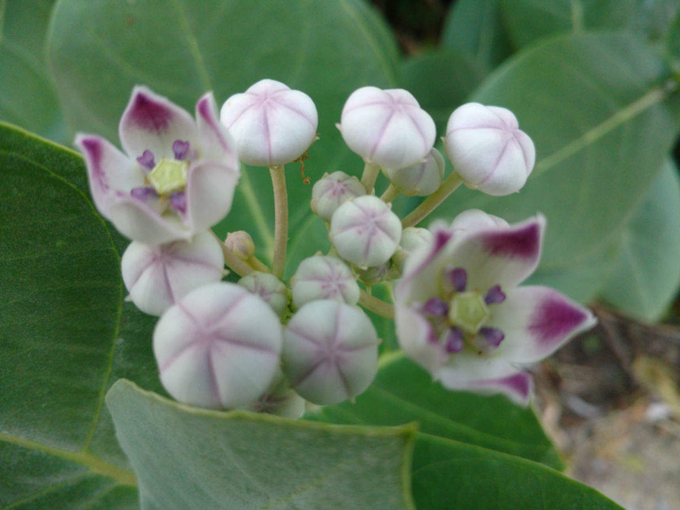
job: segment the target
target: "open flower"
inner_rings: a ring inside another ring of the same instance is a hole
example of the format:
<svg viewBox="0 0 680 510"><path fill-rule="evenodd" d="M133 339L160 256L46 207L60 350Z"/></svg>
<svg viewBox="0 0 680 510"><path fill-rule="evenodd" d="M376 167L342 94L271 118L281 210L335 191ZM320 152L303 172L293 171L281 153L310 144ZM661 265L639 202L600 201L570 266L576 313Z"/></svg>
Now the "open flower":
<svg viewBox="0 0 680 510"><path fill-rule="evenodd" d="M396 290L395 318L399 343L406 354L424 367L447 388L488 393L503 393L518 403L527 404L531 394L531 377L522 368L545 358L574 336L593 327L596 321L591 312L554 290L543 286L517 286L534 272L540 258L545 220L540 216L511 226L489 224L466 232L441 224L433 226L433 240L407 259L403 278Z"/></svg>
<svg viewBox="0 0 680 510"><path fill-rule="evenodd" d="M239 176L239 165L234 142L228 132L220 123L212 93L204 94L196 104L196 121L186 111L163 97L157 95L145 87L137 86L120 121L119 134L124 153L106 140L96 135L78 134L75 141L85 157L92 197L97 208L103 216L110 220L121 233L131 239L149 244L158 244L179 240L187 240L195 234L212 226L222 220L230 210L234 192Z"/></svg>

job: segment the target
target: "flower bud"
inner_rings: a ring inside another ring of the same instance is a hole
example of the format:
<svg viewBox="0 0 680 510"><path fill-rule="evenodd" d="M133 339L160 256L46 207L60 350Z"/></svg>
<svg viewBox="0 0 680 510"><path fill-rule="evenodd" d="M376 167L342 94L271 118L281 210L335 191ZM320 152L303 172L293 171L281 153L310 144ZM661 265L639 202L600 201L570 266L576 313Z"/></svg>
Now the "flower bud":
<svg viewBox="0 0 680 510"><path fill-rule="evenodd" d="M363 269L374 266L378 266L388 261L395 252L400 240L402 228L400 220L396 214L391 211L391 207L375 196L364 196L347 202L338 208L332 217L329 237L340 257Z"/></svg>
<svg viewBox="0 0 680 510"><path fill-rule="evenodd" d="M272 274L260 272L254 272L245 276L238 281L238 285L242 286L252 293L257 295L270 305L280 318L284 317L288 311L288 305L289 295L287 287L277 278Z"/></svg>
<svg viewBox="0 0 680 510"><path fill-rule="evenodd" d="M492 228L496 229L500 227L509 227L508 222L501 218L493 215L488 214L478 209L471 209L463 212L455 217L451 224L451 230L457 235L487 228Z"/></svg>
<svg viewBox="0 0 680 510"><path fill-rule="evenodd" d="M432 239L432 234L428 229L416 227L409 227L403 230L399 248L392 258L393 262L400 272L402 271L406 260L409 256L422 246L429 244Z"/></svg>
<svg viewBox="0 0 680 510"><path fill-rule="evenodd" d="M240 259L247 262L255 253L255 246L252 237L246 231L239 231L228 233L225 243L228 248Z"/></svg>
<svg viewBox="0 0 680 510"><path fill-rule="evenodd" d="M244 163L255 166L275 166L287 164L301 157L316 138L318 119L317 111L312 99L301 91L293 90L284 84L270 79L264 79L254 84L245 92L231 96L224 104L221 111L221 121L227 128L236 141L239 158Z"/></svg>
<svg viewBox="0 0 680 510"><path fill-rule="evenodd" d="M306 304L295 314L284 330L283 363L283 371L293 387L303 398L315 404L326 405L334 404L357 396L367 388L373 380L377 371L378 345L380 341L373 325L365 313L359 308L332 300L321 300Z"/></svg>
<svg viewBox="0 0 680 510"><path fill-rule="evenodd" d="M375 285L387 280L390 276L391 265L389 263L385 263L378 266L370 267L366 269L360 269L357 271L359 279L365 284L369 286Z"/></svg>
<svg viewBox="0 0 680 510"><path fill-rule="evenodd" d="M350 268L340 259L328 256L314 256L306 259L301 262L291 282L293 302L296 307L300 308L307 303L313 301L327 299L335 300L353 305L359 301L360 289Z"/></svg>
<svg viewBox="0 0 680 510"><path fill-rule="evenodd" d="M446 135L444 142L445 152L453 164L455 170L470 188L474 188L491 195L500 196L519 191L524 185L534 166L535 160L535 148L531 138L519 129L518 121L512 112L504 108L482 105L478 103L467 103L456 109L449 118Z"/></svg>
<svg viewBox="0 0 680 510"><path fill-rule="evenodd" d="M437 149L432 148L430 152L426 155L425 159L413 165L399 169L385 169L384 172L386 176L394 186L398 189L400 193L406 196L426 196L432 194L442 185L445 167L445 163L442 155Z"/></svg>
<svg viewBox="0 0 680 510"><path fill-rule="evenodd" d="M365 195L366 191L364 187L356 177L348 175L341 171L337 171L331 174L325 174L319 181L314 184L312 191L311 210L324 221L329 222L336 209L346 201Z"/></svg>
<svg viewBox="0 0 680 510"><path fill-rule="evenodd" d="M123 255L121 263L122 278L133 302L140 310L148 314L159 316L169 307L194 289L207 284L220 281L223 275L224 261L220 243L207 231L194 236L190 241L179 241L153 246L134 241L128 246Z"/></svg>
<svg viewBox="0 0 680 510"><path fill-rule="evenodd" d="M358 89L351 94L343 108L339 129L348 147L366 161L384 168L401 168L416 164L426 156L434 144L436 135L435 123L428 113L421 109L417 101L408 91L401 89L382 90L376 87L369 86Z"/></svg>
<svg viewBox="0 0 680 510"><path fill-rule="evenodd" d="M196 289L166 311L157 324L153 336L153 347L163 386L176 400L186 404L209 408L231 408L247 406L262 396L271 383L279 366L282 343L282 328L279 318L262 299L236 284L221 282Z"/></svg>
<svg viewBox="0 0 680 510"><path fill-rule="evenodd" d="M248 406L246 409L253 412L270 414L295 419L300 418L305 410L306 404L305 400L296 393L285 378L282 371L279 368L270 386L258 400Z"/></svg>

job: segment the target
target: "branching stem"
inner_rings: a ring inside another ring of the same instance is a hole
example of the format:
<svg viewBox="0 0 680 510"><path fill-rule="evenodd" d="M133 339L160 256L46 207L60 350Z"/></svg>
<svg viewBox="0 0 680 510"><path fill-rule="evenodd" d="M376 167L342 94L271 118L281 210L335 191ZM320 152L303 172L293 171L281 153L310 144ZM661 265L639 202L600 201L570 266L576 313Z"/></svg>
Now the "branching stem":
<svg viewBox="0 0 680 510"><path fill-rule="evenodd" d="M362 184L366 190L367 194L371 194L374 188L374 186L379 174L380 168L379 166L371 163L366 162L364 168L361 180Z"/></svg>
<svg viewBox="0 0 680 510"><path fill-rule="evenodd" d="M380 198L386 203L391 203L399 194L399 192L397 188L392 184L390 184L383 194L382 194Z"/></svg>
<svg viewBox="0 0 680 510"><path fill-rule="evenodd" d="M365 291L361 289L359 304L365 308L384 318L394 320L394 306L373 296L372 296Z"/></svg>
<svg viewBox="0 0 680 510"><path fill-rule="evenodd" d="M415 209L402 220L402 227L405 228L417 225L421 221L431 213L435 209L452 193L463 183L462 178L454 171L442 184L439 189L427 198Z"/></svg>

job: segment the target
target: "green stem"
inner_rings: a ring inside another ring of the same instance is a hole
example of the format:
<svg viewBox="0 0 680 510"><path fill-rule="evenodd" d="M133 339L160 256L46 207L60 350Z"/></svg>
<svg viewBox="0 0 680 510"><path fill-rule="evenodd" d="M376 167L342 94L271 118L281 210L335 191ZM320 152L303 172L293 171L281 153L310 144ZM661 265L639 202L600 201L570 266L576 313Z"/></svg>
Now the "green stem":
<svg viewBox="0 0 680 510"><path fill-rule="evenodd" d="M415 209L402 220L402 227L405 228L416 225L426 217L448 197L452 193L461 185L463 181L461 177L454 171L442 184L439 189L426 199Z"/></svg>
<svg viewBox="0 0 680 510"><path fill-rule="evenodd" d="M253 256L245 262L256 271L267 273L271 273L270 268L262 262L256 257Z"/></svg>
<svg viewBox="0 0 680 510"><path fill-rule="evenodd" d="M384 318L392 320L394 319L394 306L391 304L372 296L365 291L361 289L359 303L365 308Z"/></svg>
<svg viewBox="0 0 680 510"><path fill-rule="evenodd" d="M392 184L390 184L384 193L380 197L383 202L387 203L391 203L399 194L399 192L397 188Z"/></svg>
<svg viewBox="0 0 680 510"><path fill-rule="evenodd" d="M379 174L380 168L379 166L368 162L366 162L364 168L363 174L362 175L361 182L364 187L369 195L373 192L374 186Z"/></svg>
<svg viewBox="0 0 680 510"><path fill-rule="evenodd" d="M288 201L285 178L284 167L282 165L270 167L270 172L272 180L275 206L275 230L274 253L272 263L272 272L278 279L283 279L285 267L288 236Z"/></svg>

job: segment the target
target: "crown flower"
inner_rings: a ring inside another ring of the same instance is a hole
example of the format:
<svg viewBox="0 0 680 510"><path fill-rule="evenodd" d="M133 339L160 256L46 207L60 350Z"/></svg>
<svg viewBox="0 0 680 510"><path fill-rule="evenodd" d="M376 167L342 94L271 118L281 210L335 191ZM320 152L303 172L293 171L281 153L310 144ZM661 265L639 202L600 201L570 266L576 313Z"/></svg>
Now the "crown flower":
<svg viewBox="0 0 680 510"><path fill-rule="evenodd" d="M159 244L177 240L186 240L222 220L230 210L234 192L239 176L239 166L235 145L230 135L219 123L214 99L211 92L202 96L196 104L196 120L180 107L142 86L136 86L120 122L119 133L124 153L103 138L93 135L77 134L75 142L85 157L92 197L99 212L114 224L121 233L130 239L150 244Z"/></svg>

